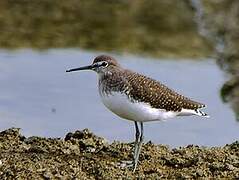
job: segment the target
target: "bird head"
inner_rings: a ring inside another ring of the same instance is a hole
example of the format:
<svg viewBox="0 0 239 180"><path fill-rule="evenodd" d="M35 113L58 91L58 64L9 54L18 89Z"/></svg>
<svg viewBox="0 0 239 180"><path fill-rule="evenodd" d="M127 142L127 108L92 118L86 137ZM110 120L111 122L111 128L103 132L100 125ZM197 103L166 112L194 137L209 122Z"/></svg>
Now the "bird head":
<svg viewBox="0 0 239 180"><path fill-rule="evenodd" d="M70 69L65 72L69 72L83 70L92 70L98 73L104 73L110 70L111 68L118 67L120 66L114 58L110 56L106 55L101 55L99 56L98 56L94 59L92 64L90 65L77 68Z"/></svg>

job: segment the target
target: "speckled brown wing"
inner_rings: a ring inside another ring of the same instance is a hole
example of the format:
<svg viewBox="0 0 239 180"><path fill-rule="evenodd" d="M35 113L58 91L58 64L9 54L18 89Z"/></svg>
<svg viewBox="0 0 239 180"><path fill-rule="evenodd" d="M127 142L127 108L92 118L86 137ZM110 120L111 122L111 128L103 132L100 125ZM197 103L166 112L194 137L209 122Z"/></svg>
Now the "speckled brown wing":
<svg viewBox="0 0 239 180"><path fill-rule="evenodd" d="M182 108L187 109L197 109L205 107L205 105L191 100L188 98L181 95L170 89L166 86L155 80L140 74L127 70L123 73L125 73L125 78L128 82L130 88L128 89L128 93L132 99L141 102L149 103L152 107L160 109L164 109L167 111L176 111L181 112Z"/></svg>

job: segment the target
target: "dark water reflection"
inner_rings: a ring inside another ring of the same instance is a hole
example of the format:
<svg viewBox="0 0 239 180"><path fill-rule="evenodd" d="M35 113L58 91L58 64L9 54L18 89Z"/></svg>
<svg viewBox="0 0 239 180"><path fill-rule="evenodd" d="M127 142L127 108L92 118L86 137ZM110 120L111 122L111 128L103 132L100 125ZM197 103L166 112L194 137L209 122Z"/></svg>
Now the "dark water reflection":
<svg viewBox="0 0 239 180"><path fill-rule="evenodd" d="M67 132L85 128L89 128L97 134L104 137L109 140L119 140L128 141L133 140L134 134L134 128L133 123L121 119L109 112L102 104L98 95L96 83L97 83L96 73L91 72L87 72L67 74L65 70L71 67L75 67L91 63L91 59L100 52L88 52L80 50L62 50L52 50L40 52L29 50L20 50L15 52L3 50L0 51L0 81L1 85L0 102L0 125L1 130L14 126L22 128L24 135L37 135L55 137L63 137ZM196 100L204 102L208 105L206 112L210 113L211 119L203 119L199 117L182 117L164 122L156 122L146 124L145 129L146 140L151 140L156 143L162 143L176 146L189 144L208 145L222 145L236 140L239 135L239 125L235 120L233 113L229 107L221 102L219 91L224 81L224 74L219 69L213 60L208 59L203 61L177 60L157 60L126 55L120 56L113 55L118 58L123 66L130 68L160 80L166 84L187 96L192 97Z"/></svg>

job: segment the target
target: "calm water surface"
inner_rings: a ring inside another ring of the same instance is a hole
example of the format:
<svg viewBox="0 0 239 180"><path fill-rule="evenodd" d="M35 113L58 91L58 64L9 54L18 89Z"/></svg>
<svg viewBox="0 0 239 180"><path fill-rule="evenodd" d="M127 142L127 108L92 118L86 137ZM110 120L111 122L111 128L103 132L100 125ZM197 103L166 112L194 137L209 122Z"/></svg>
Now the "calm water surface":
<svg viewBox="0 0 239 180"><path fill-rule="evenodd" d="M56 137L63 137L67 132L79 129L88 128L98 135L102 136L111 141L115 140L128 141L132 141L134 137L134 124L129 121L121 119L107 110L100 101L97 88L97 75L93 72L86 72L65 73L66 69L89 64L94 57L100 53L96 52L90 52L79 50L52 50L39 52L30 50L10 51L0 50L0 116L0 130L12 127L21 127L24 135L29 136L35 135L39 136ZM145 123L145 141L151 140L155 143L160 143L167 144L173 147L191 144L214 146L230 143L238 139L239 135L239 125L236 121L232 111L228 105L223 104L219 96L219 91L225 79L224 75L213 61L209 59L203 61L151 59L125 55L125 56L113 55L118 58L123 66L145 74L163 82L170 87L185 95L202 102L206 103L208 107L205 111L212 117L208 119L192 116L172 119L165 122L157 122Z"/></svg>

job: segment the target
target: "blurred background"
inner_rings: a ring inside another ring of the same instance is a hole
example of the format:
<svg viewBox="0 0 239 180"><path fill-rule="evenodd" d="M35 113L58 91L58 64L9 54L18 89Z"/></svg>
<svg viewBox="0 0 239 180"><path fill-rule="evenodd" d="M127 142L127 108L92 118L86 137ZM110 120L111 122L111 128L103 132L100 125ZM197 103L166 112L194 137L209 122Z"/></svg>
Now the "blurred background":
<svg viewBox="0 0 239 180"><path fill-rule="evenodd" d="M102 136L109 140L133 141L134 135L134 126L132 122L125 121L109 112L101 103L98 95L96 75L92 72L65 74L66 69L90 64L95 56L102 54L109 54L115 57L123 66L147 75L162 82L180 93L207 104L208 108L204 110L212 117L208 119L203 119L199 117L182 117L162 122L147 123L145 129L146 141L151 140L155 143L167 144L173 147L194 144L209 146L218 146L238 140L239 132L239 0L180 0L130 0L70 0L66 1L60 0L0 0L0 130L12 127L17 127L22 129L24 135L28 136L37 135L51 137L63 137L67 132L79 129L88 128L98 135Z"/></svg>

